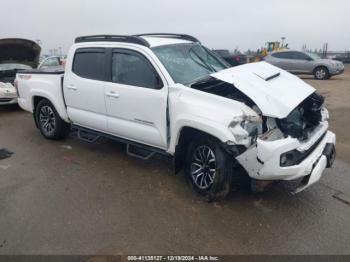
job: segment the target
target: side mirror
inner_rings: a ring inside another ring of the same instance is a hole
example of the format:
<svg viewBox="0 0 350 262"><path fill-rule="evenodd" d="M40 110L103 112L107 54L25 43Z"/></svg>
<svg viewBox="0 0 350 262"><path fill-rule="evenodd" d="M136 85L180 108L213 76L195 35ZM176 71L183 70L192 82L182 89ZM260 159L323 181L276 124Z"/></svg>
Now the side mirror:
<svg viewBox="0 0 350 262"><path fill-rule="evenodd" d="M310 57L307 57L306 60L308 61L312 61L314 60Z"/></svg>
<svg viewBox="0 0 350 262"><path fill-rule="evenodd" d="M156 75L156 79L155 88L157 89L161 89L163 87L163 83L161 79L158 75Z"/></svg>

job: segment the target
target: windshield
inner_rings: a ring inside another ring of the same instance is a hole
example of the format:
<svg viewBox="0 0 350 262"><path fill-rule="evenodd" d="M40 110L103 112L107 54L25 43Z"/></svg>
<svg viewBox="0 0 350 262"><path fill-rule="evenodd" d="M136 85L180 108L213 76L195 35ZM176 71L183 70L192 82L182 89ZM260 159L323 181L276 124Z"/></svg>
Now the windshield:
<svg viewBox="0 0 350 262"><path fill-rule="evenodd" d="M320 59L322 59L315 53L309 53L308 51L307 55L311 57L311 58L315 60Z"/></svg>
<svg viewBox="0 0 350 262"><path fill-rule="evenodd" d="M0 64L0 71L12 70L17 69L32 69L32 67L26 65L18 64Z"/></svg>
<svg viewBox="0 0 350 262"><path fill-rule="evenodd" d="M202 78L212 73L228 68L230 66L218 57L212 52L198 43L186 43L182 44L177 44L167 45L151 48L163 64L175 82L188 85L194 82L198 79Z"/></svg>

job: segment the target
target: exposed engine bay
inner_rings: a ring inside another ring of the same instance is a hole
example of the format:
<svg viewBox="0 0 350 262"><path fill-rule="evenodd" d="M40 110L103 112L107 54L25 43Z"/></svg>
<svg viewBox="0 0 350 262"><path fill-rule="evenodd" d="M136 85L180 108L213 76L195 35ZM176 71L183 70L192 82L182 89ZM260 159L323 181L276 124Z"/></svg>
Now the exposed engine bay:
<svg viewBox="0 0 350 262"><path fill-rule="evenodd" d="M229 83L217 79L212 77L207 78L202 80L191 85L192 88L205 92L224 97L244 103L255 111L263 120L261 131L264 133L271 129L271 122L275 122L272 126L278 127L284 137L291 136L292 138L296 138L302 141L307 139L309 134L319 125L322 120L322 110L324 110L324 97L315 92L310 95L303 101L286 117L282 119L272 119L263 115L253 100Z"/></svg>
<svg viewBox="0 0 350 262"><path fill-rule="evenodd" d="M301 140L304 140L308 138L308 134L313 131L315 127L319 125L322 119L322 111L324 103L324 97L315 92L307 98L296 108L289 114L286 118L277 120L277 123L279 127L284 134L289 135L294 138L297 138Z"/></svg>

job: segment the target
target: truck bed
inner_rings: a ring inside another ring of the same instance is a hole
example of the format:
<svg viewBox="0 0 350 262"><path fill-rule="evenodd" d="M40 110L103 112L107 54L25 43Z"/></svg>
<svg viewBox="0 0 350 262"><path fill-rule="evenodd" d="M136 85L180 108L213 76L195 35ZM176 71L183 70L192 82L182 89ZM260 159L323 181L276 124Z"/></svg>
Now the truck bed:
<svg viewBox="0 0 350 262"><path fill-rule="evenodd" d="M64 72L63 68L50 68L52 69L33 70L29 70L18 72L16 76L19 97L18 98L18 104L25 110L32 112L35 106L35 102L42 98L48 99L54 106L60 115L62 119L67 120L68 118L67 116L62 87Z"/></svg>
<svg viewBox="0 0 350 262"><path fill-rule="evenodd" d="M64 74L65 70L64 71L64 67L51 67L53 68L36 69L22 70L18 73L25 74Z"/></svg>

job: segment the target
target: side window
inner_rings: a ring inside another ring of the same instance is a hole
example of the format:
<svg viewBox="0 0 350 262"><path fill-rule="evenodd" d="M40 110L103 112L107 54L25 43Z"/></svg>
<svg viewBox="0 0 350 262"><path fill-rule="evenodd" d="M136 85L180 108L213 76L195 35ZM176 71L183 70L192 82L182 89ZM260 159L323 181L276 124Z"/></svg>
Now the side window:
<svg viewBox="0 0 350 262"><path fill-rule="evenodd" d="M294 59L301 60L307 60L309 58L306 54L299 52L294 52Z"/></svg>
<svg viewBox="0 0 350 262"><path fill-rule="evenodd" d="M284 59L292 59L294 58L292 52L279 52L272 54L272 56L277 58Z"/></svg>
<svg viewBox="0 0 350 262"><path fill-rule="evenodd" d="M139 53L127 50L129 51L114 51L112 54L112 82L117 83L134 86L144 87L154 89L162 89L163 85L157 73L149 61Z"/></svg>
<svg viewBox="0 0 350 262"><path fill-rule="evenodd" d="M80 48L82 49L77 49L74 58L72 70L74 73L81 77L94 80L105 80L106 72L105 67L106 63L105 48Z"/></svg>

